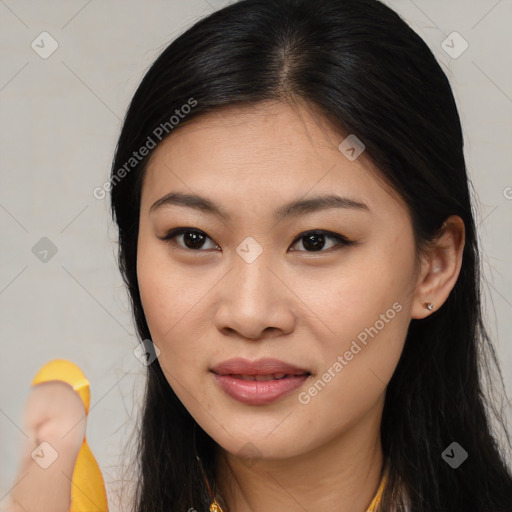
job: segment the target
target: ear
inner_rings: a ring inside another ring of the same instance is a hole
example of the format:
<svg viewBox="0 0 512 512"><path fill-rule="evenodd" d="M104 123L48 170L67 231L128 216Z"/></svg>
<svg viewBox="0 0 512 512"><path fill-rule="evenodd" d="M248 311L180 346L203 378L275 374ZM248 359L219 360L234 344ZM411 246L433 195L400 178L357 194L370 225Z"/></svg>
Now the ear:
<svg viewBox="0 0 512 512"><path fill-rule="evenodd" d="M446 219L442 227L442 231L423 256L418 279L416 286L411 313L411 318L418 319L424 318L441 307L448 297L458 278L462 263L462 257L465 241L465 228L462 220L459 216L453 215ZM425 303L431 303L433 307L432 311L426 308Z"/></svg>

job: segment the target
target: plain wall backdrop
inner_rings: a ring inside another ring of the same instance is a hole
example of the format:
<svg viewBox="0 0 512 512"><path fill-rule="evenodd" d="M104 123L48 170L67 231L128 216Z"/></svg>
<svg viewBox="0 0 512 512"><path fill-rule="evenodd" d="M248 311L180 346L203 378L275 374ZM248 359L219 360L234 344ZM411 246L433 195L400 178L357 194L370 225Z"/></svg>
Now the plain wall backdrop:
<svg viewBox="0 0 512 512"><path fill-rule="evenodd" d="M87 438L105 477L112 512L118 510L115 481L120 475L118 467L140 406L146 369L132 353L138 345L127 297L116 263L116 233L109 216L109 198L95 199L92 190L108 181L113 152L126 108L146 70L169 42L203 16L230 2L219 0L117 0L47 0L41 3L25 0L0 0L0 222L1 238L0 267L0 507L17 474L23 434L22 415L31 380L42 365L54 358L68 358L80 366L90 381L92 397L87 429ZM485 304L489 328L497 349L508 393L512 397L512 235L512 69L510 65L512 0L386 0L426 41L447 74L455 95L465 135L465 155L476 195L475 207L483 257Z"/></svg>

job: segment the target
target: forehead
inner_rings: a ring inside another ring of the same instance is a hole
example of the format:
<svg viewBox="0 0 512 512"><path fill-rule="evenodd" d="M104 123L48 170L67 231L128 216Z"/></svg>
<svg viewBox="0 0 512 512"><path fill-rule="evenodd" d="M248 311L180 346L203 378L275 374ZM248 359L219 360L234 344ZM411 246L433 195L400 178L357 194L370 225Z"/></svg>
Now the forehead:
<svg viewBox="0 0 512 512"><path fill-rule="evenodd" d="M170 156L180 156L180 149L187 151L194 149L203 154L220 156L225 163L232 159L237 166L245 161L244 154L253 162L257 159L267 159L271 153L273 162L283 159L297 159L292 157L298 153L299 159L313 157L317 160L322 159L323 155L317 151L321 148L335 150L344 137L332 129L325 118L318 114L310 107L304 104L295 104L273 101L267 101L249 105L223 107L219 109L199 116L181 126L159 145L153 154L150 165L156 160Z"/></svg>
<svg viewBox="0 0 512 512"><path fill-rule="evenodd" d="M161 142L152 155L146 169L143 186L143 207L147 209L152 202L171 190L192 191L216 198L229 204L243 196L249 201L265 203L328 192L357 196L375 204L398 200L390 195L389 187L384 187L369 159L365 158L364 152L354 160L350 160L338 148L347 136L334 129L325 118L306 105L277 102L265 102L253 105L226 107L197 117L186 123Z"/></svg>

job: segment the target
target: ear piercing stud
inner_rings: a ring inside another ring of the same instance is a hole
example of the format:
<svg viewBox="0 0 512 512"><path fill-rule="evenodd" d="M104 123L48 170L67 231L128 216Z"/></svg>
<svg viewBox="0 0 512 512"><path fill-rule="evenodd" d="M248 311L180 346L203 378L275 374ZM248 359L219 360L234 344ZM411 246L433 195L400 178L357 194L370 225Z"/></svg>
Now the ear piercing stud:
<svg viewBox="0 0 512 512"><path fill-rule="evenodd" d="M427 301L424 305L424 307L430 311L432 311L434 307L432 303L428 302Z"/></svg>

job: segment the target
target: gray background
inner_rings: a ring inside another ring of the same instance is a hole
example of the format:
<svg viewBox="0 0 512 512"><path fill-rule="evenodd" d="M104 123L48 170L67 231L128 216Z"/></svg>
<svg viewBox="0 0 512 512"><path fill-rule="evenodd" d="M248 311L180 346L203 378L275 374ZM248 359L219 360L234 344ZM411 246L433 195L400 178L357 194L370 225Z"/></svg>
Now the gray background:
<svg viewBox="0 0 512 512"><path fill-rule="evenodd" d="M91 382L92 399L87 430L88 440L106 478L111 511L118 510L116 492L120 457L132 431L143 388L145 367L132 355L137 344L126 295L115 261L115 231L108 214L108 199L97 200L92 190L108 180L110 163L126 107L145 71L168 42L198 19L229 2L209 0L136 1L90 0L56 1L0 0L0 232L0 338L2 346L0 376L0 506L16 475L23 434L22 415L31 380L41 365L54 358L69 358L80 366ZM462 120L468 168L478 196L475 205L484 258L485 299L489 328L498 350L508 392L512 397L512 273L510 267L512 248L512 144L512 70L510 65L512 0L388 0L384 2L397 11L428 43L451 81ZM44 60L30 45L45 30L59 43L56 51ZM447 53L441 43L455 30L470 44L467 50L455 59ZM45 236L58 250L43 263L31 250Z"/></svg>

